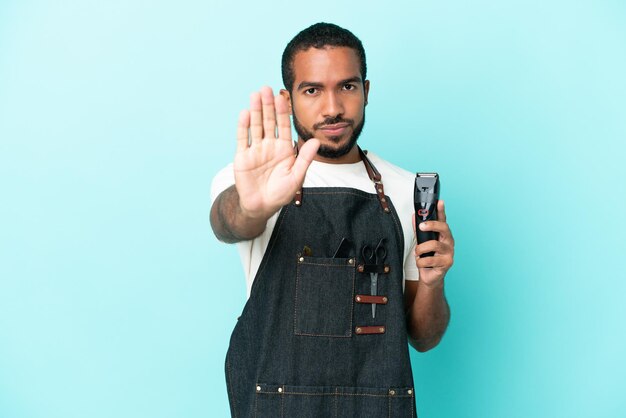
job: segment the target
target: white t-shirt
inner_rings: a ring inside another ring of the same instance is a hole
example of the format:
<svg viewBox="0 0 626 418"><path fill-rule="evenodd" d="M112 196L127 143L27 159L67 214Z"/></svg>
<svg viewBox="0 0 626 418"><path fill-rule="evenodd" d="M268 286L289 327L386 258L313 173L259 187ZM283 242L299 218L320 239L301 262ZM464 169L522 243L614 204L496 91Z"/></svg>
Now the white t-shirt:
<svg viewBox="0 0 626 418"><path fill-rule="evenodd" d="M412 225L412 217L414 210L413 198L415 174L400 168L382 159L369 151L368 156L381 175L386 195L390 198L401 222L404 239L404 279L414 281L419 279L418 270L415 263L414 255L416 240ZM348 164L332 164L313 161L307 171L303 187L348 187L374 194L375 190L362 161ZM247 283L247 293L249 297L253 281L259 267L273 231L279 213L277 212L267 222L265 231L255 239L241 242L237 244ZM220 193L235 183L234 178L233 164L231 163L216 174L211 184L211 197L212 203Z"/></svg>

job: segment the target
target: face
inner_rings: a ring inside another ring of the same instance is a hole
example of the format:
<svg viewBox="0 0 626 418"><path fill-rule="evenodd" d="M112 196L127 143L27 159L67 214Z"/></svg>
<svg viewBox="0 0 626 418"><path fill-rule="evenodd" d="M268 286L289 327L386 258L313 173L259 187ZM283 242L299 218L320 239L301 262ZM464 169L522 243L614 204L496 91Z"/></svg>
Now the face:
<svg viewBox="0 0 626 418"><path fill-rule="evenodd" d="M370 81L362 81L360 71L360 61L356 53L352 48L342 47L328 47L323 49L312 48L296 53L293 63L295 79L291 95L284 90L280 93L286 95L290 102L294 125L300 139L304 141L314 137L320 140L321 145L317 153L322 157L335 159L344 156L352 150L364 125L364 108L366 104Z"/></svg>

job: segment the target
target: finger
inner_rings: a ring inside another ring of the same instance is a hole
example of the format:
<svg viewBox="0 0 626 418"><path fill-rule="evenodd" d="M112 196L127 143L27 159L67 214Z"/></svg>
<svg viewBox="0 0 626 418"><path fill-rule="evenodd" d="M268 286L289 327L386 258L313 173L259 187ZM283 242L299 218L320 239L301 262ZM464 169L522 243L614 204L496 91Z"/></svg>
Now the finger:
<svg viewBox="0 0 626 418"><path fill-rule="evenodd" d="M432 257L428 257L422 258L416 257L416 266L419 268L432 268L436 266L439 262L440 261L436 260L436 256L430 256Z"/></svg>
<svg viewBox="0 0 626 418"><path fill-rule="evenodd" d="M320 143L316 138L311 138L304 143L299 150L298 155L294 164L292 170L299 184L302 184L306 171L317 153Z"/></svg>
<svg viewBox="0 0 626 418"><path fill-rule="evenodd" d="M263 124L264 136L267 138L275 138L276 132L276 116L275 111L274 98L272 89L268 86L264 86L261 90L261 95L263 118Z"/></svg>
<svg viewBox="0 0 626 418"><path fill-rule="evenodd" d="M436 256L437 255L454 255L454 247L445 243L438 241L433 240L422 243L415 247L415 255L418 257L430 252L434 252Z"/></svg>
<svg viewBox="0 0 626 418"><path fill-rule="evenodd" d="M282 139L287 140L291 142L291 127L288 104L286 99L280 94L276 96L275 101L276 114L278 129L278 139Z"/></svg>
<svg viewBox="0 0 626 418"><path fill-rule="evenodd" d="M445 252L445 248L441 242L435 240L431 240L420 244L415 247L415 255L418 256L430 252L442 253Z"/></svg>
<svg viewBox="0 0 626 418"><path fill-rule="evenodd" d="M438 202L437 209L437 220L441 221L446 222L446 217L445 210L444 201L440 199Z"/></svg>
<svg viewBox="0 0 626 418"><path fill-rule="evenodd" d="M416 264L418 268L439 268L448 269L452 265L451 260L451 256L447 255L440 255L442 256L434 255L436 256L421 258L416 258Z"/></svg>
<svg viewBox="0 0 626 418"><path fill-rule="evenodd" d="M449 233L449 226L446 222L440 221L425 221L427 222L422 222L419 226L420 230L423 231L430 231L442 233Z"/></svg>
<svg viewBox="0 0 626 418"><path fill-rule="evenodd" d="M261 94L257 92L253 92L250 97L250 128L251 144L256 144L260 143L263 137L262 112Z"/></svg>
<svg viewBox="0 0 626 418"><path fill-rule="evenodd" d="M452 245L454 245L454 240L447 224L443 227L439 225L436 227L444 230L440 231L435 230L437 229L432 229L433 223L438 221L430 221L428 222L422 222L420 225L420 230L425 231L431 231L439 232L439 236L438 240L431 240L434 242L440 242ZM413 214L413 229L416 237L417 237L416 228L416 221L415 214Z"/></svg>
<svg viewBox="0 0 626 418"><path fill-rule="evenodd" d="M429 221L423 222L419 225L420 230L425 231L431 231L439 233L439 242L445 242L454 243L454 239L448 224L446 222L438 221Z"/></svg>
<svg viewBox="0 0 626 418"><path fill-rule="evenodd" d="M242 151L248 148L248 144L249 140L248 131L250 124L250 114L248 110L244 110L240 112L237 129L237 152Z"/></svg>

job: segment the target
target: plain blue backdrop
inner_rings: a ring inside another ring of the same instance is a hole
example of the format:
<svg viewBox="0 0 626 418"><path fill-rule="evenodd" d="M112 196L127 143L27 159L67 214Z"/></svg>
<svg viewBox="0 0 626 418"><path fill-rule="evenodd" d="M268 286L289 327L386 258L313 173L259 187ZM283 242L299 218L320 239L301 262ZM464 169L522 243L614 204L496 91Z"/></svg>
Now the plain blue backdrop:
<svg viewBox="0 0 626 418"><path fill-rule="evenodd" d="M439 171L449 220L457 242L455 265L447 277L447 293L452 310L451 324L441 345L427 354L412 353L418 411L425 418L626 417L626 326L624 255L626 100L626 2L617 0L336 2L297 3L285 1L68 1L2 0L0 12L0 418L225 417L229 414L222 367L230 333L246 299L244 279L235 247L216 242L208 222L211 177L233 158L236 120L250 93L265 84L280 88L280 56L285 45L300 29L322 20L346 26L361 38L367 51L371 90L362 145L410 171Z"/></svg>

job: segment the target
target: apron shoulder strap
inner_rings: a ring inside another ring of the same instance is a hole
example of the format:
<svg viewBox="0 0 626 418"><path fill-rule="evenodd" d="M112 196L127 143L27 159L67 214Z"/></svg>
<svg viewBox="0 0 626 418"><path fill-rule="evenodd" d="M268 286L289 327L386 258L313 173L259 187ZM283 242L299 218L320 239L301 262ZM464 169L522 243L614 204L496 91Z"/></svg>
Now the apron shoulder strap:
<svg viewBox="0 0 626 418"><path fill-rule="evenodd" d="M382 181L382 177L371 161L366 155L367 151L363 151L360 147L358 147L359 153L364 164L369 177L374 184L377 196L382 208L385 213L390 213L390 209L386 198L384 192L384 187Z"/></svg>

